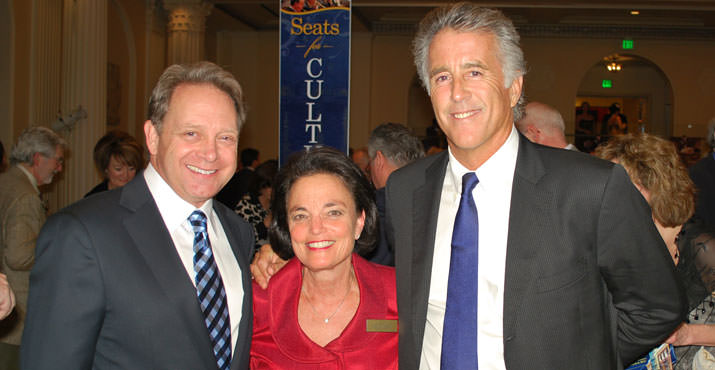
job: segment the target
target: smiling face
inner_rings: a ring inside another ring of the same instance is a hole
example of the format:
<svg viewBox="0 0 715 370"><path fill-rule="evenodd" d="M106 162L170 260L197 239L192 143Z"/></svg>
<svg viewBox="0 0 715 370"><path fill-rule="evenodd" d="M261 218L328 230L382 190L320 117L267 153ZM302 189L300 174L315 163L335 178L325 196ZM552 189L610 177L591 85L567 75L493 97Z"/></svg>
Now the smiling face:
<svg viewBox="0 0 715 370"><path fill-rule="evenodd" d="M114 156L111 156L108 167L105 170L106 177L108 181L108 189L112 189L124 186L136 176L136 168L118 159Z"/></svg>
<svg viewBox="0 0 715 370"><path fill-rule="evenodd" d="M505 88L502 65L497 56L498 50L496 41L492 33L480 32L459 32L448 27L437 33L430 44L428 58L430 95L436 118L440 127L446 134L450 148L455 156L465 167L474 170L487 160L506 140L510 133L513 123L512 107L516 105L520 96L523 78L519 77L514 80L509 88Z"/></svg>
<svg viewBox="0 0 715 370"><path fill-rule="evenodd" d="M167 113L164 117L161 132L157 131L151 121L146 121L144 129L147 139L147 146L151 155L151 163L160 175L181 198L198 208L206 201L214 196L228 181L235 172L236 165L238 134L237 117L233 102L227 94L209 84L184 84L177 86L172 95Z"/></svg>
<svg viewBox="0 0 715 370"><path fill-rule="evenodd" d="M311 271L329 270L341 267L350 268L350 257L357 239L362 231L365 220L364 212L358 214L353 196L338 177L328 174L316 174L303 177L293 183L286 199L287 218L293 251L304 266Z"/></svg>

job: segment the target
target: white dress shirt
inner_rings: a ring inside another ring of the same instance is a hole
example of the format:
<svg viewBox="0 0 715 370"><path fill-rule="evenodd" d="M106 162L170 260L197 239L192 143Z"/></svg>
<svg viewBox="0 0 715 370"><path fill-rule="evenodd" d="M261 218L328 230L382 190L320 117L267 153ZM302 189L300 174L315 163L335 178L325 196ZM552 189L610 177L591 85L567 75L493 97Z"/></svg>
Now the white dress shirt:
<svg viewBox="0 0 715 370"><path fill-rule="evenodd" d="M193 263L194 254L193 250L194 232L188 218L196 208L191 204L180 198L151 165L150 163L144 172L145 180L159 210L166 227L170 234L177 252L191 281L195 286L195 273ZM209 199L199 208L207 217L207 230L214 258L221 276L226 294L231 328L231 347L233 356L238 334L238 329L242 313L243 291L241 271L219 219L213 209L213 199Z"/></svg>
<svg viewBox="0 0 715 370"><path fill-rule="evenodd" d="M511 133L500 149L475 171L479 182L473 191L479 220L478 285L478 364L480 370L505 369L503 353L503 303L506 253L512 185L519 143L517 131L513 126ZM420 370L440 369L440 362L443 326L446 304L453 227L460 200L463 175L470 171L457 161L450 150L449 161L442 188L435 242L426 323L420 365Z"/></svg>

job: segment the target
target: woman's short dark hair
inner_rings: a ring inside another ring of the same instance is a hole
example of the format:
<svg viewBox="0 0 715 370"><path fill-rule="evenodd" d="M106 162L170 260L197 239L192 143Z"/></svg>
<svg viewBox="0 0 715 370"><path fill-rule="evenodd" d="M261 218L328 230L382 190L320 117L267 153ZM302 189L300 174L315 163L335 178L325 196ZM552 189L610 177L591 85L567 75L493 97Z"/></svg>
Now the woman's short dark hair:
<svg viewBox="0 0 715 370"><path fill-rule="evenodd" d="M269 233L269 238L272 248L281 258L286 259L293 257L294 253L291 244L286 205L288 194L295 182L302 177L318 174L326 174L333 175L339 178L353 196L357 213L365 212L365 220L363 230L355 245L355 252L363 256L374 248L379 225L377 208L375 202L375 192L374 188L361 171L345 154L335 149L327 147L316 147L306 151L298 152L292 156L284 167L280 169L274 180L272 205L273 219Z"/></svg>
<svg viewBox="0 0 715 370"><path fill-rule="evenodd" d="M93 158L97 169L105 179L107 177L105 171L109 166L111 157L115 157L116 160L129 166L133 166L138 172L144 168L145 162L143 149L134 137L127 133L119 130L112 130L99 139L94 149Z"/></svg>

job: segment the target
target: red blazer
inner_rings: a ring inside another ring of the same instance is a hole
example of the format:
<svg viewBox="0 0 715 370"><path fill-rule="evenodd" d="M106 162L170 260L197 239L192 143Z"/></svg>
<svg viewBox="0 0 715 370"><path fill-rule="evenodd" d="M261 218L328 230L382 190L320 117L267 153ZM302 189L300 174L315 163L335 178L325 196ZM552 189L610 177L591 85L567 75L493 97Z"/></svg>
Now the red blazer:
<svg viewBox="0 0 715 370"><path fill-rule="evenodd" d="M252 345L250 353L250 364L252 369L397 369L398 332L367 332L366 321L371 319L390 320L397 320L395 269L371 263L353 253L352 262L359 286L361 300L355 315L340 336L324 347L320 347L306 336L298 324L297 309L302 282L301 265L298 259L294 258L271 279L268 289L264 290L255 284L253 291L253 308L254 316Z"/></svg>

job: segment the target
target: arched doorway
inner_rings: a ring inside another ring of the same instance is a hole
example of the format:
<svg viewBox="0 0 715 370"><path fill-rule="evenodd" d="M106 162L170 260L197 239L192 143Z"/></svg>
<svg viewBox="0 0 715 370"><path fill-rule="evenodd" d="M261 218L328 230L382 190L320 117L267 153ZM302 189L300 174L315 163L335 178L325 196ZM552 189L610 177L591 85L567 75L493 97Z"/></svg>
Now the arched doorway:
<svg viewBox="0 0 715 370"><path fill-rule="evenodd" d="M612 109L618 106L627 123L626 132L647 132L664 137L671 137L673 129L673 96L671 84L664 72L653 62L641 56L629 54L611 54L604 57L595 63L583 76L575 98L575 140L580 149L589 151L589 140L599 141L599 136L609 136L609 130L606 123ZM581 107L584 102L590 104L589 113L585 115ZM588 132L590 127L592 132Z"/></svg>

